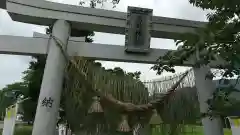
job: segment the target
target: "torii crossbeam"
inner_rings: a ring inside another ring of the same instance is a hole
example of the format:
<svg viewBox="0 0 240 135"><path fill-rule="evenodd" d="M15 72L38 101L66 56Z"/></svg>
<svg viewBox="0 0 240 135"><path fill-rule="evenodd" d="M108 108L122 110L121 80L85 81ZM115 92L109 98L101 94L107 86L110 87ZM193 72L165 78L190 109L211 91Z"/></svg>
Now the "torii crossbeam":
<svg viewBox="0 0 240 135"><path fill-rule="evenodd" d="M8 0L6 3L6 8L9 14L14 21L29 23L33 24L44 25L48 26L52 25L55 20L62 19L71 22L71 27L74 29L84 30L83 29L95 31L99 32L103 32L119 34L125 34L125 31L127 14L122 12L104 10L102 9L95 9L77 6L50 2L43 0L39 0L35 1L31 0ZM194 21L178 19L154 16L152 17L153 25L153 29L151 33L151 37L162 38L167 38L172 39L177 38L179 34L189 32L194 32L195 27L196 28L202 27L207 23L205 22Z"/></svg>
<svg viewBox="0 0 240 135"><path fill-rule="evenodd" d="M163 56L168 52L174 50L162 49L151 49L151 53L143 55L139 54L133 54L125 53L124 48L125 50L124 46L93 43L89 43L83 42L85 40L78 40L78 37L70 38L68 42L68 47L67 49L69 56L80 56L84 57L91 58L98 60L114 61L123 62L143 63L150 64L155 64L159 56ZM48 45L49 36L45 35L42 34L42 35L35 33L33 37L7 36L9 35L0 35L0 53L2 54L25 55L34 55L39 54L46 55L47 53L48 48L47 43ZM180 66L191 66L193 65L195 60L194 58L195 57L191 58ZM222 63L223 62L219 59L218 61L212 61L211 65L214 67Z"/></svg>

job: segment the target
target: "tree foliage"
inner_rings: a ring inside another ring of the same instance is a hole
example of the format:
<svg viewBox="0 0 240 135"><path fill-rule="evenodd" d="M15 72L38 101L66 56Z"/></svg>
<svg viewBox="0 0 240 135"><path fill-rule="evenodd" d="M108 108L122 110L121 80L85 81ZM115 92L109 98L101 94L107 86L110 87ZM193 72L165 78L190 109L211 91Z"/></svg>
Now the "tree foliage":
<svg viewBox="0 0 240 135"><path fill-rule="evenodd" d="M26 71L23 72L24 76L23 78L23 82L27 85L27 92L25 97L29 97L30 99L22 103L22 107L24 112L24 120L29 121L33 121L35 116L38 99L38 98L40 91L41 84L44 70L46 58L46 56L34 56L32 61L30 62L29 67Z"/></svg>
<svg viewBox="0 0 240 135"><path fill-rule="evenodd" d="M195 30L195 33L185 33L180 35L179 39L175 40L177 46L179 46L178 50L173 52L169 52L164 56L159 58L156 65L152 67L159 75L164 71L175 72L174 67L182 64L190 58L196 57L194 67L199 67L202 65L209 65L211 61L218 60L224 61L222 64L216 65L216 68L223 69L222 72L217 72L217 74L205 75L212 78L217 75L223 78L219 81L223 81L227 84L226 78L237 76L237 80L239 79L240 69L240 37L239 33L240 29L240 0L188 0L194 6L210 11L207 15L208 21L205 26L202 27ZM209 99L209 106L210 104L209 112L217 114L206 114L209 115L220 115L224 116L224 114L229 113L231 109L233 111L235 106L234 106L232 100L230 107L234 107L233 108L229 108L229 100L228 96L232 91L236 85L230 84L228 88L224 88L218 87L216 92L214 94L212 99ZM223 89L227 90L224 96L222 96L218 89Z"/></svg>
<svg viewBox="0 0 240 135"><path fill-rule="evenodd" d="M218 68L225 69L225 72L221 75L227 77L233 77L235 74L239 76L239 67L240 59L239 55L240 51L239 44L240 37L239 39L240 21L239 23L240 2L237 0L188 0L192 5L203 9L204 10L212 10L207 16L209 21L206 26L202 28L196 29L196 33L186 33L181 35L179 40L176 40L176 45L181 44L181 49L175 52L170 52L166 55L159 58L158 63L152 69L156 70L160 75L164 70L174 72L174 66L183 64L188 58L195 56L196 50L199 50L200 54L200 60L196 61L195 66L198 66L203 64L205 65L209 64L211 60L215 60L218 56L226 62L221 65L217 65Z"/></svg>
<svg viewBox="0 0 240 135"><path fill-rule="evenodd" d="M0 116L5 115L5 109L11 105L15 103L16 103L17 99L18 97L19 99L19 96L23 95L23 96L27 95L27 88L26 84L25 84L21 82L18 82L8 85L1 90L0 93Z"/></svg>

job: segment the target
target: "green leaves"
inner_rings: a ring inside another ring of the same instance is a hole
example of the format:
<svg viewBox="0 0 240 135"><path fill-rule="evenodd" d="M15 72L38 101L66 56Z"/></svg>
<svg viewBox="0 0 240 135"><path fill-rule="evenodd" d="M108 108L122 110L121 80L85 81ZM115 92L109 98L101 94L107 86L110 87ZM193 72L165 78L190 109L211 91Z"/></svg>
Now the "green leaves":
<svg viewBox="0 0 240 135"><path fill-rule="evenodd" d="M215 92L213 93L213 97L206 102L210 105L209 112L210 112L219 116L219 115L223 116L227 116L232 113L237 111L238 113L236 106L238 106L240 103L240 102L235 99L230 98L229 95L233 93L233 92L237 93L235 92L239 93L240 91L231 86L229 87L221 87L217 88Z"/></svg>
<svg viewBox="0 0 240 135"><path fill-rule="evenodd" d="M15 82L17 83L10 84L3 88L0 92L0 115L5 114L5 109L9 106L15 103L16 103L18 97L22 95L26 96L27 94L27 87L25 83L19 82Z"/></svg>
<svg viewBox="0 0 240 135"><path fill-rule="evenodd" d="M154 70L159 74L165 71L170 72L175 72L174 67L180 65L190 59L194 61L193 65L198 67L202 65L208 65L212 61L217 60L218 58L222 59L224 63L216 67L224 70L220 77L227 78L237 76L237 79L239 79L240 69L240 32L240 0L188 0L191 4L204 10L212 10L207 16L209 22L205 27L200 29L196 29L194 34L190 33L186 33L182 34L178 40L175 40L176 45L180 46L178 50L170 52L159 58L156 63L152 68ZM226 88L219 88L214 95L212 100L211 98L208 102L210 106L209 114L203 114L206 115L225 115L229 113L234 110L234 106L240 106L235 100L227 98L230 92L235 89L232 87L228 87ZM215 74L210 74L205 77L213 78ZM196 57L197 49L199 52L199 57ZM198 113L196 111L195 115Z"/></svg>
<svg viewBox="0 0 240 135"><path fill-rule="evenodd" d="M221 58L225 63L221 65L217 65L218 69L219 68L225 69L225 73L221 76L228 77L232 77L235 75L239 75L239 67L240 59L239 61L240 47L240 40L239 36L240 26L240 1L238 0L189 0L189 2L195 6L199 7L203 9L209 9L213 11L207 15L209 22L205 27L200 29L196 29L195 34L187 33L181 35L179 39L175 41L177 46L181 45L181 48L176 51L167 53L165 56L161 57L157 60L157 64L153 66L153 69L157 71L157 74L161 74L163 71L172 72L174 71L174 67L180 65L191 58L195 61L195 66L204 65L208 65L212 61L216 60L216 58ZM195 60L196 54L196 46L198 46L200 58L197 60Z"/></svg>
<svg viewBox="0 0 240 135"><path fill-rule="evenodd" d="M214 10L226 8L227 9L232 9L239 8L240 4L240 2L236 0L189 0L189 2L193 5L197 7L199 7L203 9L209 9Z"/></svg>

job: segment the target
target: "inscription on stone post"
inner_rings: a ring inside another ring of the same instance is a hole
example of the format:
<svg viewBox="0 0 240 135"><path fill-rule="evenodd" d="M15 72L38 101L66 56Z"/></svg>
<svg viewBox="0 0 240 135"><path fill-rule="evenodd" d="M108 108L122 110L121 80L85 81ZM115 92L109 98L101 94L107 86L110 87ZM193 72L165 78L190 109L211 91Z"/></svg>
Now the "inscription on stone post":
<svg viewBox="0 0 240 135"><path fill-rule="evenodd" d="M125 50L126 52L145 53L149 52L150 46L151 34L150 34L152 27L152 14L153 10L151 9L142 8L132 7L128 7L127 17L125 35Z"/></svg>
<svg viewBox="0 0 240 135"><path fill-rule="evenodd" d="M52 97L46 97L42 100L41 105L43 107L52 108L52 107L54 100L53 101Z"/></svg>

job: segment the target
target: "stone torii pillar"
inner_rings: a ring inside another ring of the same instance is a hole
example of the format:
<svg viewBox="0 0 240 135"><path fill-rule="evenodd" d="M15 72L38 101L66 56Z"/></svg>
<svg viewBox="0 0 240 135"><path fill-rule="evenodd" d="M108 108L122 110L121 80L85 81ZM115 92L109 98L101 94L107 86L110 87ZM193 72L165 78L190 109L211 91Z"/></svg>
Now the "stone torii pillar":
<svg viewBox="0 0 240 135"><path fill-rule="evenodd" d="M50 39L49 44L49 50L46 62L40 93L37 108L34 124L33 128L32 135L54 135L56 132L56 126L59 107L62 88L64 74L64 70L66 63L66 61L60 49L57 44L57 43L54 39ZM70 34L70 24L64 20L57 20L54 24L53 26L52 35L62 42L64 44L61 48L65 49L67 48L68 39Z"/></svg>
<svg viewBox="0 0 240 135"><path fill-rule="evenodd" d="M207 73L211 72L210 67L206 66L203 66L199 68L194 68L194 72L196 85L200 110L201 113L205 113L208 111L209 107L208 103L207 105L207 100L212 97L212 95L215 90L215 84L211 81L213 80L206 77ZM202 118L202 122L203 126L204 135L224 135L222 122L221 121L220 117L213 117L211 120L210 117L204 117L206 118Z"/></svg>

